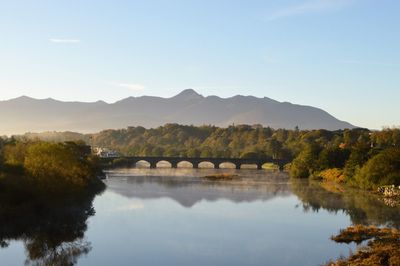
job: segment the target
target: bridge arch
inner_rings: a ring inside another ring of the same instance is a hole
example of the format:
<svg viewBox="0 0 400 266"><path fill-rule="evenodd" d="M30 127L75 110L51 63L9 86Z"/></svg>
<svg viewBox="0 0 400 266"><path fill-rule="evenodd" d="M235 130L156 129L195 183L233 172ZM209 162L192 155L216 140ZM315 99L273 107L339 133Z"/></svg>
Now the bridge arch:
<svg viewBox="0 0 400 266"><path fill-rule="evenodd" d="M164 160L159 160L161 161L157 161L156 165L155 163L156 167L157 168L172 168L173 166L173 165L170 161Z"/></svg>
<svg viewBox="0 0 400 266"><path fill-rule="evenodd" d="M240 164L237 164L230 161L226 161L219 163L219 168L230 169L237 169L238 165L240 168Z"/></svg>
<svg viewBox="0 0 400 266"><path fill-rule="evenodd" d="M145 160L138 160L140 161L136 161L134 164L135 167L138 168L151 168L151 163Z"/></svg>
<svg viewBox="0 0 400 266"><path fill-rule="evenodd" d="M277 163L271 162L266 162L262 164L262 169L269 170L279 170L280 168L280 167Z"/></svg>
<svg viewBox="0 0 400 266"><path fill-rule="evenodd" d="M195 164L191 162L186 160L181 160L183 161L179 161L177 164L177 168L195 168Z"/></svg>
<svg viewBox="0 0 400 266"><path fill-rule="evenodd" d="M199 161L198 168L218 168L219 166L219 164L215 164L210 161L201 161L200 163Z"/></svg>

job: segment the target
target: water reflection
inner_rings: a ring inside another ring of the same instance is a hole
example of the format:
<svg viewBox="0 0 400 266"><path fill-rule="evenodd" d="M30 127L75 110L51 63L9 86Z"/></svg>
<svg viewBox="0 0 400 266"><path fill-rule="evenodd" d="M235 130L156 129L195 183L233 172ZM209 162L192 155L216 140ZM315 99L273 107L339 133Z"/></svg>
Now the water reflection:
<svg viewBox="0 0 400 266"><path fill-rule="evenodd" d="M143 176L143 171L140 171L141 175L135 176L135 171L114 171L109 173L110 178L106 181L108 189L129 198L153 199L166 197L174 200L184 207L191 207L202 200L211 201L215 201L221 199L226 199L236 203L243 202L250 202L258 200L264 201L272 199L279 196L287 196L291 195L288 177L285 173L275 172L271 172L266 180L265 173L258 171L253 171L241 172L239 177L236 181L211 182L198 177L207 174L204 170L197 171L189 170L190 175L184 175L185 171L164 170L158 169L149 171L147 176ZM212 169L209 173L215 173L217 170ZM175 174L181 172L181 176ZM236 171L232 169L232 174Z"/></svg>
<svg viewBox="0 0 400 266"><path fill-rule="evenodd" d="M77 263L78 258L87 253L91 250L91 244L85 239L84 234L87 229L87 219L95 214L92 204L94 196L85 196L87 195L72 199L50 199L37 201L27 200L11 199L2 197L0 201L0 238L1 248L7 248L12 241L20 241L24 244L26 256L25 265L73 265Z"/></svg>
<svg viewBox="0 0 400 266"><path fill-rule="evenodd" d="M353 224L376 225L400 228L400 207L389 206L381 199L373 194L356 189L346 188L329 184L322 184L316 181L300 180L290 180L287 174L278 172L255 171L217 170L212 169L206 170L186 170L163 169L139 171L132 169L109 172L110 177L107 182L108 189L129 198L153 199L166 197L172 199L186 207L191 207L202 200L213 201L221 199L226 199L236 203L242 202L265 201L278 197L285 197L293 194L297 196L300 201L304 212L317 212L322 209L334 214L341 212L349 216ZM225 172L241 175L239 179L235 181L210 182L198 178L207 174Z"/></svg>
<svg viewBox="0 0 400 266"><path fill-rule="evenodd" d="M400 228L400 208L386 205L384 201L379 197L368 192L362 191L355 189L339 187L332 184L321 184L315 181L299 180L292 180L291 185L292 191L302 202L303 211L308 212L308 211L317 212L322 209L326 210L332 213L343 212L349 216L353 224L357 224L385 226Z"/></svg>

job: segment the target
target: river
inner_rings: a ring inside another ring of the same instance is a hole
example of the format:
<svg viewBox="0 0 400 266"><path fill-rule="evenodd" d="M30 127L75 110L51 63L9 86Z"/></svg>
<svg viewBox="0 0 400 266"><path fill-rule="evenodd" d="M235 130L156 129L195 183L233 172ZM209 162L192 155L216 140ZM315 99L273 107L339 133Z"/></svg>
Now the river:
<svg viewBox="0 0 400 266"><path fill-rule="evenodd" d="M121 169L108 172L106 182L107 188L103 193L95 197L90 207L86 204L82 212L71 220L50 220L51 225L37 227L31 231L24 226L18 237L13 238L13 233L0 247L0 265L47 265L67 263L79 265L203 265L319 265L342 255L347 256L356 245L337 244L329 238L351 224L358 223L400 227L400 208L390 207L374 196L361 191L330 186L324 188L314 182L289 179L286 173L267 171L223 169ZM232 181L208 181L199 177L212 173L234 172L240 176ZM3 238L8 233L7 228L13 225L3 221Z"/></svg>

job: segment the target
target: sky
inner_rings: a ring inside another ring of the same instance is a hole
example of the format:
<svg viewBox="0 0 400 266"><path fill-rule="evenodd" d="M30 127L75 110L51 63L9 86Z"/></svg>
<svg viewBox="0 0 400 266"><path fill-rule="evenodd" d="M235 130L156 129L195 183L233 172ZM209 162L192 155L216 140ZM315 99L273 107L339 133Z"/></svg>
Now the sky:
<svg viewBox="0 0 400 266"><path fill-rule="evenodd" d="M100 101L113 102L131 96L151 95L170 97L189 87L204 95L217 95L221 97L230 97L238 94L251 95L322 108L339 119L347 121L358 126L379 129L385 126L400 126L400 1L394 0L186 0L133 1L111 0L107 1L95 0L0 0L0 101L25 95L37 98L52 98L68 101Z"/></svg>

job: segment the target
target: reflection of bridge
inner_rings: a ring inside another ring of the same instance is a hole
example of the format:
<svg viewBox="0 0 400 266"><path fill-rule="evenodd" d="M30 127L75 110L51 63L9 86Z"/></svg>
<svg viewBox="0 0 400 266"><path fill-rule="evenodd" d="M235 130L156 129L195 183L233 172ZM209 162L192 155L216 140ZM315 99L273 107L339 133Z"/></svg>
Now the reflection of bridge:
<svg viewBox="0 0 400 266"><path fill-rule="evenodd" d="M261 159L234 158L199 158L177 157L165 157L137 156L132 157L119 157L118 159L114 158L102 158L103 162L107 163L111 163L112 166L116 166L135 167L138 162L142 161L146 162L150 164L150 168L156 168L158 162L166 162L170 163L172 168L177 168L179 163L184 162L189 162L193 168L199 168L199 164L206 162L213 164L215 169L219 169L222 163L230 163L234 164L236 169L240 169L242 165L256 165L258 169L262 169L262 166L267 163L271 163L277 166L279 170L283 170L285 165L290 162L288 160L267 158Z"/></svg>

